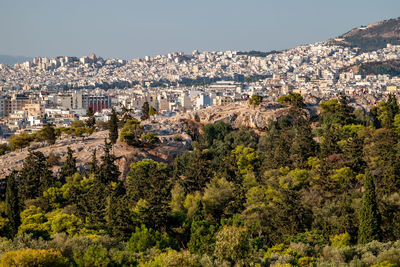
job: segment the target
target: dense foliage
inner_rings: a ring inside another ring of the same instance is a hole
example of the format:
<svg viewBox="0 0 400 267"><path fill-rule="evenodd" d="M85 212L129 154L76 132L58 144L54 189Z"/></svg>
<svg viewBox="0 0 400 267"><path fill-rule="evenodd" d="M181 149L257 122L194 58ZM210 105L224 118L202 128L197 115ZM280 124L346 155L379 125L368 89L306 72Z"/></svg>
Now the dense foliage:
<svg viewBox="0 0 400 267"><path fill-rule="evenodd" d="M72 150L68 150L60 175L52 174L43 153L31 150L22 169L7 178L7 192L0 206L0 265L18 264L28 266L34 261L45 266L247 266L312 265L400 266L400 141L400 110L394 95L367 112L352 109L344 96L321 103L321 114L310 119L301 95L290 94L277 100L288 107L288 114L271 123L261 134L247 128L235 129L222 122L204 125L192 144L192 149L183 153L170 165L149 159L133 162L126 178L121 180L111 143L106 140L104 151L99 159L94 150L88 171L78 173ZM138 121L127 118L123 122L120 138L134 145L144 141L143 128Z"/></svg>

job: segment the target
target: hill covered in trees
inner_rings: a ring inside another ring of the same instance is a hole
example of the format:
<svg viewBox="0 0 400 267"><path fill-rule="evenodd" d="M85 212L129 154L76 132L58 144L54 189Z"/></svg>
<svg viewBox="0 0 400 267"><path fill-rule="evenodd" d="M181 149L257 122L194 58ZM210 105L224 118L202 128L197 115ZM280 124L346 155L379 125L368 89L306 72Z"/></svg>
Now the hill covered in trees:
<svg viewBox="0 0 400 267"><path fill-rule="evenodd" d="M365 75L373 74L377 75L381 75L386 74L392 76L400 76L400 60L392 60L388 61L371 62L359 63L342 69L338 72L347 72L351 70L356 74Z"/></svg>
<svg viewBox="0 0 400 267"><path fill-rule="evenodd" d="M391 19L361 27L355 28L344 34L340 36L334 41L331 42L342 44L353 47L359 47L363 51L371 51L379 49L386 47L387 44L400 45L400 17L395 19ZM339 41L338 39L344 39Z"/></svg>
<svg viewBox="0 0 400 267"><path fill-rule="evenodd" d="M112 125L108 125L112 142L105 141L103 154L99 158L94 151L88 169L78 171L74 154L69 148L59 174L51 173L45 156L39 151L29 151L21 170L7 176L7 187L0 203L0 266L282 266L338 266L398 266L400 262L400 141L400 111L395 97L391 96L367 113L351 108L344 97L320 103L321 115L311 123L302 98L298 93L278 98L279 104L287 106L290 112L269 124L263 132L257 133L248 128L233 129L230 125L220 122L205 125L199 132L188 131L194 140L191 149L176 157L172 164L143 159L132 163L127 177L121 180L112 146L117 138L133 147L157 145L157 137L149 133L143 133L141 122L113 113Z"/></svg>

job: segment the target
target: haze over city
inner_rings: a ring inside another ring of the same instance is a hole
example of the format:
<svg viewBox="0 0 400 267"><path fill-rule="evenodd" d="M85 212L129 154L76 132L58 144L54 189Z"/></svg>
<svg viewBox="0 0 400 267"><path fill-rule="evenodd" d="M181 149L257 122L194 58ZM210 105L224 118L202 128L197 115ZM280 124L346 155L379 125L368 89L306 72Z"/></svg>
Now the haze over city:
<svg viewBox="0 0 400 267"><path fill-rule="evenodd" d="M108 1L102 0L76 1L57 1L47 0L37 1L23 0L19 1L2 0L0 4L0 34L1 38L0 54L13 55L53 57L61 55L80 56L95 53L106 58L119 58L128 59L169 53L175 51L189 52L196 48L202 51L251 50L276 50L292 48L297 45L322 41L336 36L356 27L399 16L400 2L395 0L381 1L295 1L236 1L215 1L207 0L196 3L178 0L168 1Z"/></svg>

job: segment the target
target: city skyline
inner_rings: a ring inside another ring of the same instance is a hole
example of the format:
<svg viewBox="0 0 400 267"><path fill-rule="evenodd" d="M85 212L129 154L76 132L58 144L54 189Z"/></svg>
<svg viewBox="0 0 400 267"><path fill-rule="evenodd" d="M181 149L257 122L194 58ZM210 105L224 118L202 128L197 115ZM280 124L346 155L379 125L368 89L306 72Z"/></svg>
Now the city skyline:
<svg viewBox="0 0 400 267"><path fill-rule="evenodd" d="M81 56L93 53L106 58L119 58L128 59L180 51L188 53L195 49L202 51L251 50L262 50L260 51L287 49L298 45L322 41L342 34L355 27L397 17L396 11L400 8L399 1L385 1L386 5L370 1L354 1L350 3L343 1L328 4L311 1L298 2L292 1L285 1L278 3L268 3L256 0L250 1L245 5L239 1L219 1L215 3L203 1L201 5L189 4L183 1L171 1L167 2L155 1L143 3L123 1L110 3L106 1L86 1L82 3L74 0L64 3L45 0L39 2L6 0L2 2L0 10L0 23L7 26L0 29L2 40L0 47L0 54L35 57L40 56L53 57L62 55Z"/></svg>

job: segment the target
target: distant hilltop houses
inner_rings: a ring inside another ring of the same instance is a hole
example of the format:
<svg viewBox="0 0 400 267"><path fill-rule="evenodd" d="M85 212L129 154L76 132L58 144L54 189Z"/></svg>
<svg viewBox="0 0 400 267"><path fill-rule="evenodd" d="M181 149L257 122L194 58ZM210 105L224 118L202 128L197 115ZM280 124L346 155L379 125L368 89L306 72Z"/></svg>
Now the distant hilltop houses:
<svg viewBox="0 0 400 267"><path fill-rule="evenodd" d="M400 46L388 44L385 48L363 53L357 48L333 45L329 42L321 42L313 44L300 46L288 50L270 53L228 51L222 52L211 51L202 52L195 50L190 54L179 52L130 60L110 59L106 60L93 54L84 58L62 56L54 58L37 57L30 61L12 66L0 65L0 137L7 138L12 134L24 131L35 132L48 122L60 126L67 126L77 120L84 120L89 107L96 115L96 121L107 121L112 108L120 111L128 109L133 117L140 118L142 105L146 102L157 111L156 117L173 115L209 107L245 101L254 94L263 95L264 99L273 101L279 96L294 92L301 94L305 97L312 96L316 99L322 99L340 94L345 94L355 99L360 95L356 103L364 108L375 104L388 93L397 94L400 88L400 78L395 69L385 73L370 68L371 72L360 74L358 66L372 62L396 62L400 60ZM391 68L398 65L392 63Z"/></svg>

